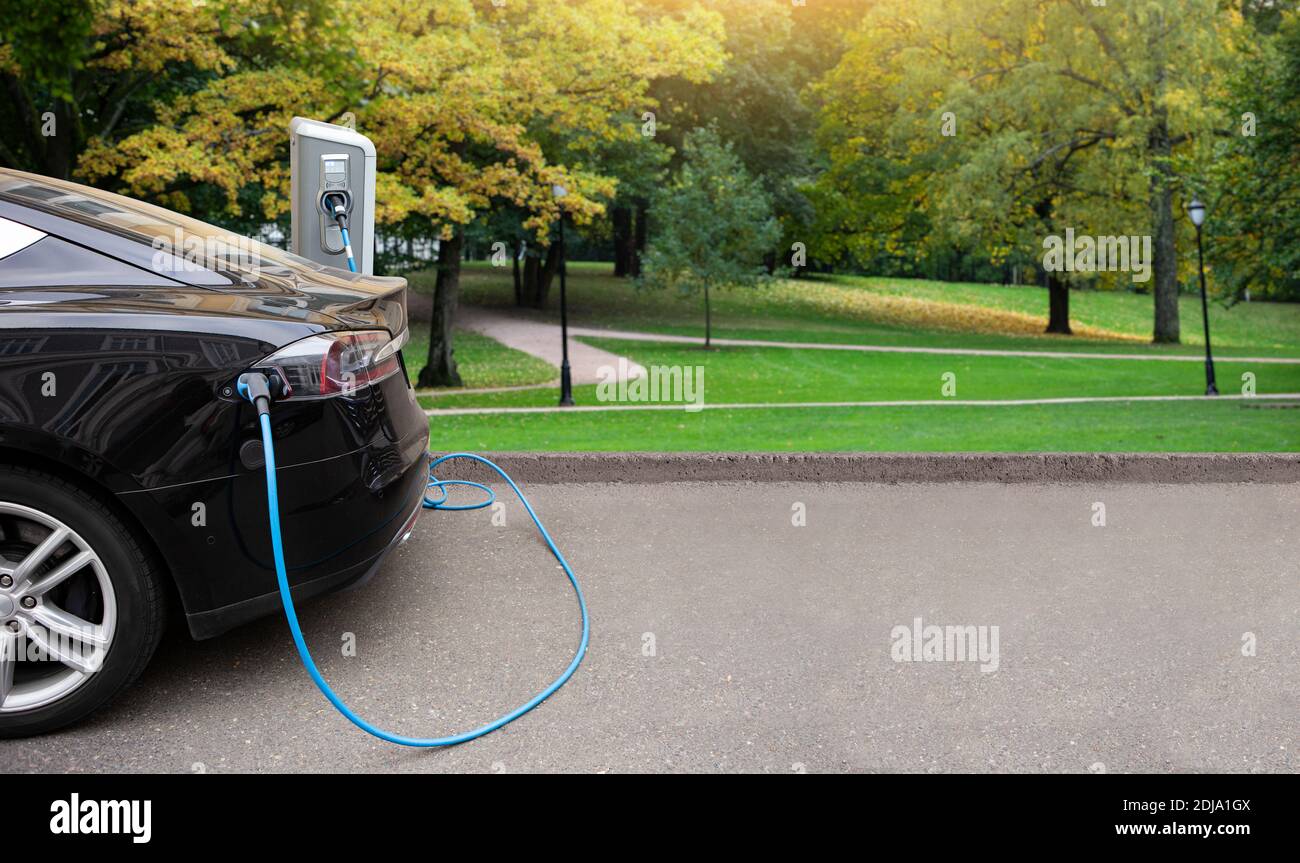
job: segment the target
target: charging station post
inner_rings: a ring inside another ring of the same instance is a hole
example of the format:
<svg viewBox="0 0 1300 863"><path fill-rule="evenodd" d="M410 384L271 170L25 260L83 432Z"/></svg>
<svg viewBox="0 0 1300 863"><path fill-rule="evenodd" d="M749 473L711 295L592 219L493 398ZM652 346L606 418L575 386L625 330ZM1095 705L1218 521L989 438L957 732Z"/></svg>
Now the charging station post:
<svg viewBox="0 0 1300 863"><path fill-rule="evenodd" d="M353 129L296 116L290 124L291 202L291 251L318 263L373 275L376 151L373 142Z"/></svg>

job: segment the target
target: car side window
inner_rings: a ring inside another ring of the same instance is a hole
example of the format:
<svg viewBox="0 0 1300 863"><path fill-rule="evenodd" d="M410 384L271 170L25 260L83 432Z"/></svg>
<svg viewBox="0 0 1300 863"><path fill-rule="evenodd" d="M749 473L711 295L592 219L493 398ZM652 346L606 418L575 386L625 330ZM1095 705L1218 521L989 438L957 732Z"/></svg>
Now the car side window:
<svg viewBox="0 0 1300 863"><path fill-rule="evenodd" d="M35 243L46 236L45 233L17 222L0 217L0 261L5 258Z"/></svg>
<svg viewBox="0 0 1300 863"><path fill-rule="evenodd" d="M165 278L53 236L41 234L36 240L0 259L0 290L21 288L124 286L170 285L171 281Z"/></svg>

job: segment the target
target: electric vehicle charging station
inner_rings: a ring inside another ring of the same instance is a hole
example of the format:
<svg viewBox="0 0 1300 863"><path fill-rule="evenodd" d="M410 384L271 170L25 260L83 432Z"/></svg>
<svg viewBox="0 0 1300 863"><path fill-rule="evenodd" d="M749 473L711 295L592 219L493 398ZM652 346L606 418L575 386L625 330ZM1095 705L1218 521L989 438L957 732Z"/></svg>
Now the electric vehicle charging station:
<svg viewBox="0 0 1300 863"><path fill-rule="evenodd" d="M375 198L377 161L375 147L368 138L347 127L295 116L289 124L291 181L291 251L318 263L369 275L373 275ZM354 261L348 260L350 247ZM344 218L339 220L340 207Z"/></svg>

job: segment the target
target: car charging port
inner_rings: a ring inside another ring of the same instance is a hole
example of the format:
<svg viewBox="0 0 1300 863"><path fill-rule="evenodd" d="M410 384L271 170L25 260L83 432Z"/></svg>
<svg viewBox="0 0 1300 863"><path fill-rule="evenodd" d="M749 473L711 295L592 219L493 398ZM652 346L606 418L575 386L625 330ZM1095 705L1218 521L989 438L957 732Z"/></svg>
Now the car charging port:
<svg viewBox="0 0 1300 863"><path fill-rule="evenodd" d="M220 392L223 397L242 400L246 398L244 391L250 387L260 388L262 382L256 378L265 379L266 396L272 403L293 397L293 389L283 371L274 367L259 367L240 375L233 384L224 386Z"/></svg>

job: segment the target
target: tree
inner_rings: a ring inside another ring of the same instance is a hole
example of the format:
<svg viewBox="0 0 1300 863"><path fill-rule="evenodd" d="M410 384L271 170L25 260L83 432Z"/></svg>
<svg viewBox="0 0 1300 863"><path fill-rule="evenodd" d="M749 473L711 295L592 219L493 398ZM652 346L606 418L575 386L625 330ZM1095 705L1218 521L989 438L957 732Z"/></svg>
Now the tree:
<svg viewBox="0 0 1300 863"><path fill-rule="evenodd" d="M816 171L813 141L814 111L804 98L807 85L822 74L841 55L843 35L868 7L859 0L822 0L805 6L784 0L716 0L712 4L724 18L727 60L719 74L703 82L672 78L659 81L652 90L662 106L659 137L674 151L680 151L684 140L692 131L712 124L723 142L730 143L747 171L761 183L782 226L782 234L765 255L770 269L779 261L787 262L792 243L804 240L815 213L805 191ZM644 224L644 211L636 224Z"/></svg>
<svg viewBox="0 0 1300 863"><path fill-rule="evenodd" d="M1211 104L1230 66L1240 14L1217 0L1159 0L1113 9L1114 15L1100 14L1084 0L1056 0L1049 8L1055 20L1071 26L1079 38L1050 41L1049 72L1066 79L1080 98L1090 97L1099 107L1097 132L1114 152L1131 151L1134 167L1148 179L1148 229L1154 237L1154 342L1179 342L1180 336L1174 202L1181 180L1175 168L1176 153L1199 139L1211 137L1220 124ZM1103 57L1105 74L1098 74L1087 68Z"/></svg>
<svg viewBox="0 0 1300 863"><path fill-rule="evenodd" d="M0 156L10 166L58 177L87 176L87 149L97 152L88 159L93 163L109 146L153 125L167 126L168 105L191 95L236 69L289 68L308 59L327 68L340 68L328 51L331 35L338 30L324 0L213 0L205 5L163 0L80 0L44 5L12 0L0 0L0 83L8 98L0 104L0 121L6 130ZM287 88L265 79L260 85L248 89L242 102L235 91L227 112L245 110L255 89L263 100Z"/></svg>
<svg viewBox="0 0 1300 863"><path fill-rule="evenodd" d="M1139 233L1153 235L1154 318L1153 342L1180 341L1175 203L1182 181L1177 168L1178 153L1213 135L1222 123L1212 104L1231 64L1240 14L1216 0L1158 0L1119 7L1097 7L1084 0L1041 0L1043 34L1020 53L1026 61L1037 60L1040 74L1061 85L1061 104L1077 106L1070 115L1087 120L1068 131L1069 144L1096 148L1088 154L1089 168L1098 183L1116 177L1107 195L1088 198L1122 207L1127 201L1144 200L1146 209ZM1131 181L1135 176L1146 179L1145 193L1134 194ZM1086 212L1103 225L1106 213L1091 205Z"/></svg>
<svg viewBox="0 0 1300 863"><path fill-rule="evenodd" d="M385 157L388 217L403 218L414 212L429 217L447 241L439 263L432 325L429 360L419 380L421 386L460 385L451 348L451 323L459 288L459 237L468 223L497 207L514 207L524 214L523 225L541 246L549 246L549 231L561 215L561 205L551 192L555 184L567 187L562 213L581 226L603 211L602 201L613 195L615 182L577 159L566 165L550 159L542 142L547 130L561 129L580 153L582 139L615 136L628 110L645 100L649 81L662 75L705 75L718 61L718 21L693 6L671 16L652 16L635 0L575 0L569 3L519 0L501 6L469 2L387 0L384 4L365 3L365 15L377 16L359 47L382 91L360 114Z"/></svg>
<svg viewBox="0 0 1300 863"><path fill-rule="evenodd" d="M749 175L731 145L722 143L715 129L707 128L696 131L685 140L683 163L674 181L658 189L651 202L651 212L654 228L644 263L644 282L651 287L676 289L684 294L703 293L705 313L705 348L711 347L711 319L710 290L722 287L752 286L768 278L763 258L780 236L780 226L772 212L772 202L759 181Z"/></svg>
<svg viewBox="0 0 1300 863"><path fill-rule="evenodd" d="M560 212L551 187L565 184L564 212L578 224L589 223L614 193L615 182L578 159L568 165L550 160L540 141L547 129L561 129L572 141L612 136L632 108L646 102L649 81L667 75L707 76L720 62L720 20L691 3L670 15L656 13L637 0L515 0L501 5L473 0L340 0L332 5L332 20L349 22L349 29L306 29L301 51L268 51L262 63L222 63L194 91L159 108L158 121L120 140L103 140L88 148L85 175L186 210L187 190L201 186L222 192L225 213L238 214L250 198L267 219L281 215L287 205L287 122L295 113L331 120L353 111L359 129L374 140L379 154L377 220L390 225L421 217L444 242L436 280L429 360L419 379L423 386L458 385L450 329L459 290L460 254L465 227L492 210L515 207L538 243L545 246ZM290 16L284 29L300 33L304 21ZM227 0L223 13L240 4Z"/></svg>
<svg viewBox="0 0 1300 863"><path fill-rule="evenodd" d="M1300 300L1300 135L1300 14L1265 7L1262 11L1273 12L1262 21L1275 35L1263 33L1246 43L1248 53L1221 100L1221 109L1232 124L1226 134L1216 137L1197 160L1202 169L1196 182L1212 211L1207 223L1207 263L1228 295L1240 298L1248 289L1257 295Z"/></svg>
<svg viewBox="0 0 1300 863"><path fill-rule="evenodd" d="M1024 31L1037 6L1032 0L1001 0L974 8L952 3L887 3L872 9L848 53L818 88L824 104L819 138L829 153L830 168L817 188L823 231L831 233L831 253L875 261L884 256L912 256L919 262L981 256L994 263L1030 260L1040 237L1053 232L1061 198L1068 193L1068 164L1077 148L1049 123L1062 113L1051 101L1057 94L1019 58L1018 41L1000 36ZM1049 302L1048 332L1069 334L1068 286L1058 273L1046 273Z"/></svg>
<svg viewBox="0 0 1300 863"><path fill-rule="evenodd" d="M1178 187L1177 152L1213 134L1219 119L1209 102L1225 70L1239 16L1214 0L1095 6L1085 0L1001 0L976 6L956 0L883 0L870 10L845 57L820 85L824 106L820 137L831 167L819 185L820 225L831 255L934 254L940 246L976 250L994 260L1033 260L1036 244L1065 225L1093 235L1154 235L1154 341L1178 340L1177 267L1173 197ZM1068 285L1049 274L1049 330L1068 331Z"/></svg>
<svg viewBox="0 0 1300 863"><path fill-rule="evenodd" d="M657 116L648 116L645 111L639 120L641 131L634 139L618 141L604 150L602 163L611 174L618 178L617 195L609 204L610 222L610 237L613 248L615 277L638 278L641 274L641 262L648 236L647 224L649 201L654 191L665 179L673 152L659 132L664 124Z"/></svg>

